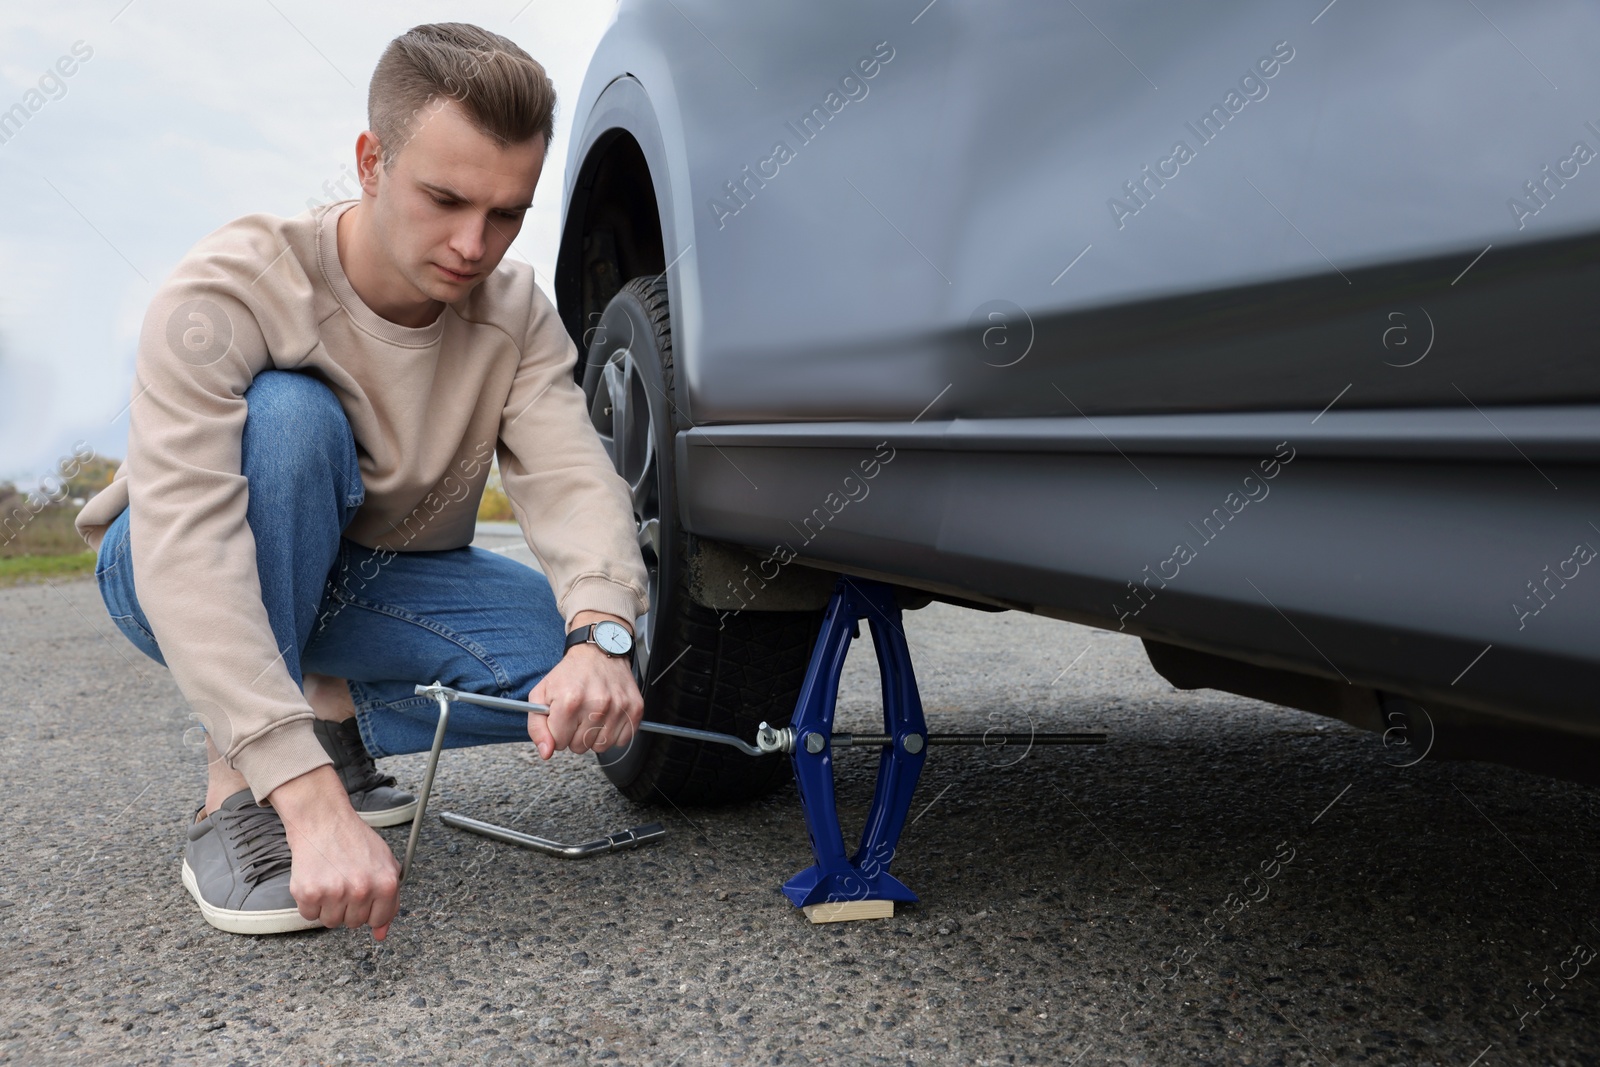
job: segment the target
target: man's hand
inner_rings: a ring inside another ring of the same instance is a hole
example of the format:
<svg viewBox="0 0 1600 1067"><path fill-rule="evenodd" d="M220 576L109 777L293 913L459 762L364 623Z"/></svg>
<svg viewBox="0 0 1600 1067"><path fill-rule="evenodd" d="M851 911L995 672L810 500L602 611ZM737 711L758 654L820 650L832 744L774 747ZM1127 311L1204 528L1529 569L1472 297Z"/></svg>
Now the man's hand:
<svg viewBox="0 0 1600 1067"><path fill-rule="evenodd" d="M575 645L529 694L529 702L548 705L550 715L529 714L528 730L543 759L549 759L557 750L565 748L577 754L603 751L613 746L625 746L632 740L643 713L643 700L633 676L629 657L611 657L592 644ZM574 617L574 628L609 618L633 630L624 620L600 612L584 611Z"/></svg>
<svg viewBox="0 0 1600 1067"><path fill-rule="evenodd" d="M371 926L375 939L383 940L397 911L400 867L387 843L356 814L336 771L326 765L281 784L265 798L283 819L292 856L290 891L303 918L321 921L326 928Z"/></svg>

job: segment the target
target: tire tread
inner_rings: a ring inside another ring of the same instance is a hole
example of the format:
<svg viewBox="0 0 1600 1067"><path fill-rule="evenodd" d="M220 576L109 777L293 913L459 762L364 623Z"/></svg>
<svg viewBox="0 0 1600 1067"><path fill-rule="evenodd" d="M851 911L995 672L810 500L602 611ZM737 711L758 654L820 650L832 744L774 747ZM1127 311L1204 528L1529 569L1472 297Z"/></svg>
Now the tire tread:
<svg viewBox="0 0 1600 1067"><path fill-rule="evenodd" d="M694 603L686 585L686 568L678 567L677 589L661 592L677 609L659 621L652 648L652 660L672 663L657 685L647 686L646 718L661 722L731 733L750 740L763 720L786 724L801 686L821 622L822 612L722 612ZM625 796L644 804L664 798L670 803L703 806L745 802L770 793L793 778L789 760L778 757L752 758L727 746L656 736L639 772L629 782L614 782ZM652 325L667 397L676 395L667 281L664 276L632 278L621 290L639 300ZM688 425L674 403L672 410L674 431ZM679 528L668 541L682 545L686 536Z"/></svg>

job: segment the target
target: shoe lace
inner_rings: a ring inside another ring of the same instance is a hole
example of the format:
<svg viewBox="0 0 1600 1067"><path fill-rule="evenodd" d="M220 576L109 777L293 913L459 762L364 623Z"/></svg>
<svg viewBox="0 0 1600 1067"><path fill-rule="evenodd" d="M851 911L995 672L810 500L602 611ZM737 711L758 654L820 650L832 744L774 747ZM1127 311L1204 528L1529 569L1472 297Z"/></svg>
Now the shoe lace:
<svg viewBox="0 0 1600 1067"><path fill-rule="evenodd" d="M247 883L253 886L291 869L292 855L288 845L284 824L276 811L259 805L249 805L231 812L232 831L239 841L238 856L242 864L242 876Z"/></svg>
<svg viewBox="0 0 1600 1067"><path fill-rule="evenodd" d="M360 738L359 727L355 719L349 719L340 723L334 734L340 752L341 776L348 792L361 792L380 787L397 785L395 776L382 774L377 771L374 761Z"/></svg>

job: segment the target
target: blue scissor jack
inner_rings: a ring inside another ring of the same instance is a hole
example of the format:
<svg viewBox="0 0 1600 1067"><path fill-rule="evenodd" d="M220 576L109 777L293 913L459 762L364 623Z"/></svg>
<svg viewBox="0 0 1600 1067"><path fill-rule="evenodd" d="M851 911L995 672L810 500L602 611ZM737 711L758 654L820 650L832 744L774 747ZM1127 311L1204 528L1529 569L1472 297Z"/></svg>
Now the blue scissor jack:
<svg viewBox="0 0 1600 1067"><path fill-rule="evenodd" d="M918 895L888 872L926 756L927 729L893 586L842 575L834 588L790 725L793 738L791 756L816 863L793 876L783 887L784 894L798 907L871 900L915 902ZM871 739L834 734L833 723L840 677L852 640L859 636L859 620L868 619L879 665L883 697L885 734ZM839 744L877 743L882 747L876 788L858 849L847 858L834 793L833 747Z"/></svg>
<svg viewBox="0 0 1600 1067"><path fill-rule="evenodd" d="M915 902L919 897L889 872L930 744L970 746L1096 744L1106 741L1104 733L1037 733L929 734L926 726L894 585L842 575L835 585L789 728L776 730L763 724L757 739L758 748L790 753L816 863L786 881L782 892L814 922L892 916L894 902ZM879 666L884 712L884 734L868 735L834 732L833 723L839 681L851 640L860 636L860 620L869 621ZM875 745L881 752L875 790L858 849L847 858L836 807L833 774L833 749Z"/></svg>

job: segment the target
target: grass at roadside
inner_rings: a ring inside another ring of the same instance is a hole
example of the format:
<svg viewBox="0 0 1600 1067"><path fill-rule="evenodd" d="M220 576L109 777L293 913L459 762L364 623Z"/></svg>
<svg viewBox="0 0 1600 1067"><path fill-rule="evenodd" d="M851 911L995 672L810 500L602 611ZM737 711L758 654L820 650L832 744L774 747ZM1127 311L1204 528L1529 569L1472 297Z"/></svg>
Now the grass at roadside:
<svg viewBox="0 0 1600 1067"><path fill-rule="evenodd" d="M31 556L42 557L79 554L88 547L73 527L79 508L68 504L46 503L41 506L29 506L19 494L0 500L0 558L26 557ZM0 495L9 487L0 484Z"/></svg>
<svg viewBox="0 0 1600 1067"><path fill-rule="evenodd" d="M0 588L55 578L73 578L92 575L97 555L92 550L79 553L46 556L28 555L0 558Z"/></svg>
<svg viewBox="0 0 1600 1067"><path fill-rule="evenodd" d="M0 588L27 583L85 577L93 573L97 557L76 530L75 523L83 498L102 486L116 466L113 461L99 461L100 485L61 484L67 476L65 466L56 481L42 480L36 490L24 492L9 482L0 482Z"/></svg>

